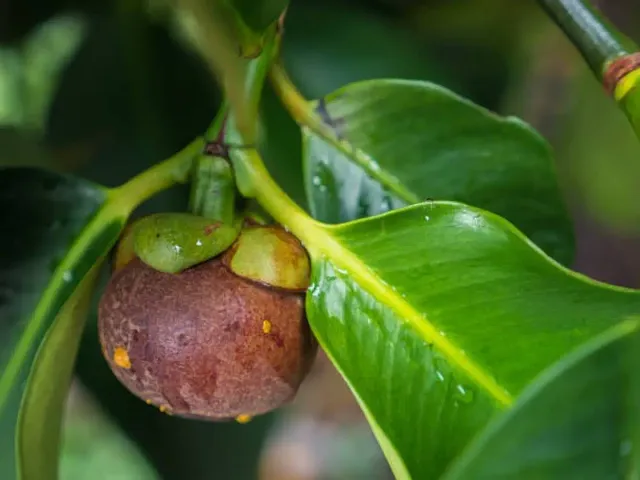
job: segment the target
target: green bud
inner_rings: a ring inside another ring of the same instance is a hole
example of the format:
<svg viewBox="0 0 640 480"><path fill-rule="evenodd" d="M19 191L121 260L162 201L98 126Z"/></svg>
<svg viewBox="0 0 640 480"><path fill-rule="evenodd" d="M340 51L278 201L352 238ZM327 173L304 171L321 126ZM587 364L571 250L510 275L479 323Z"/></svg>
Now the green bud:
<svg viewBox="0 0 640 480"><path fill-rule="evenodd" d="M142 218L134 225L134 252L146 264L159 271L169 273L177 273L190 267L208 260L218 255L230 247L238 236L242 223L241 217L231 225L224 224L199 216L187 213L159 213Z"/></svg>
<svg viewBox="0 0 640 480"><path fill-rule="evenodd" d="M233 247L226 251L222 261L235 274L253 281L288 290L304 290L309 286L310 264L307 253L297 238L280 227L270 226L252 226L244 229L241 233Z"/></svg>

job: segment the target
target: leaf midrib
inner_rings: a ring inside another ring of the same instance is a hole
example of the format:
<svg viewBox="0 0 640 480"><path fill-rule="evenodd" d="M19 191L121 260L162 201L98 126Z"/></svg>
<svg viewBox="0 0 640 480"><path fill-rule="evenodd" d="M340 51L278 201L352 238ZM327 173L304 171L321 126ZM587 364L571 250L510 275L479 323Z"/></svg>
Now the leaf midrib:
<svg viewBox="0 0 640 480"><path fill-rule="evenodd" d="M269 174L256 149L241 149L232 158L237 173L245 184L245 195L255 198L264 209L277 221L297 237L307 250L311 258L316 260L320 257L328 258L337 267L352 273L354 280L365 290L382 301L427 342L431 343L442 352L447 359L456 366L503 407L508 407L514 402L511 394L498 384L495 379L465 355L461 349L440 333L426 318L382 281L380 277L366 266L359 257L342 245L332 233L346 224L332 226L319 222L311 217L286 195ZM399 209L382 215L397 214Z"/></svg>
<svg viewBox="0 0 640 480"><path fill-rule="evenodd" d="M425 341L432 344L453 364L467 374L469 378L482 388L503 407L509 407L513 402L513 396L469 357L455 344L438 330L429 320L389 286L356 255L341 243L332 232L341 226L325 225L307 217L306 226L305 245L313 259L321 257L330 262L339 270L348 271L359 286L384 304L406 323Z"/></svg>

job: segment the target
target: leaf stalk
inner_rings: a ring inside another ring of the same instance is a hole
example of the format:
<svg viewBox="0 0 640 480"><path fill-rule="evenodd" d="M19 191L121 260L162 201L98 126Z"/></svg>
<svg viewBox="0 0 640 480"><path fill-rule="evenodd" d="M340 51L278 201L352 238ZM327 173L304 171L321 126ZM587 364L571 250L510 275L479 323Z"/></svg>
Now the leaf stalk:
<svg viewBox="0 0 640 480"><path fill-rule="evenodd" d="M602 80L608 66L612 61L636 51L637 47L630 39L620 32L591 5L585 0L538 0L541 6L566 34L580 52L595 74Z"/></svg>
<svg viewBox="0 0 640 480"><path fill-rule="evenodd" d="M638 46L628 37L621 32L586 0L538 0L539 4L565 33L579 51L595 75L603 84L608 93L612 95L631 123L638 137L640 138L640 54Z"/></svg>
<svg viewBox="0 0 640 480"><path fill-rule="evenodd" d="M270 69L270 78L275 91L285 108L302 129L307 129L335 148L341 153L359 166L373 179L387 186L388 190L407 203L411 204L420 202L422 199L417 196L395 177L379 167L375 160L346 140L340 138L331 126L326 123L313 107L313 103L306 100L298 90L291 80L280 62L276 62Z"/></svg>

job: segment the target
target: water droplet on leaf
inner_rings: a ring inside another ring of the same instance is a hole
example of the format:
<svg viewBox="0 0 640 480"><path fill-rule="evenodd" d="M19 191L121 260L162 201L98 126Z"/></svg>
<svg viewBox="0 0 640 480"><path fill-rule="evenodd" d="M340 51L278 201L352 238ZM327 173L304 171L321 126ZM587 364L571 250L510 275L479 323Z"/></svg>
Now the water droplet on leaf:
<svg viewBox="0 0 640 480"><path fill-rule="evenodd" d="M391 199L387 196L385 196L382 200L380 206L380 213L383 213L391 210L392 208Z"/></svg>
<svg viewBox="0 0 640 480"><path fill-rule="evenodd" d="M454 398L459 402L467 404L472 402L474 397L473 391L468 387L458 384L455 389L454 394Z"/></svg>

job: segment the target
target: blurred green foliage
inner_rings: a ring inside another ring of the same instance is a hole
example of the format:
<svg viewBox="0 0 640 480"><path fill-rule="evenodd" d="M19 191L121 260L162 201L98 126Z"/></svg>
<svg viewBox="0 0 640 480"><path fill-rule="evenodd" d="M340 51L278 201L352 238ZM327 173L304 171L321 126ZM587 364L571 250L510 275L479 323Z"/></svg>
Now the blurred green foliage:
<svg viewBox="0 0 640 480"><path fill-rule="evenodd" d="M96 404L94 399L78 385L73 385L68 400L68 409L62 442L62 449L60 469L60 478L64 480L84 480L88 478L96 480L130 479L143 480L156 480L160 478L147 460L138 451L135 445L120 428L116 427L112 422Z"/></svg>
<svg viewBox="0 0 640 480"><path fill-rule="evenodd" d="M0 164L46 165L61 171L69 171L107 185L117 185L169 155L205 130L220 103L220 93L206 66L173 27L162 2L134 2L125 10L121 1L6 0L0 7ZM293 80L308 98L317 98L347 83L368 78L395 77L428 80L442 84L484 106L505 113L523 113L532 93L521 75L523 46L550 23L540 15L532 15L532 3L509 0L403 0L355 0L349 1L293 0L287 15L282 56ZM111 374L100 353L94 314L86 328L77 363L77 375L116 426L131 438L130 444L108 427L93 427L94 415L69 417L62 478L74 479L89 461L99 465L130 465L120 478L153 478L153 472L136 460L129 464L123 451L137 444L162 478L213 478L255 479L259 453L275 413L246 424L196 422L163 416L128 393ZM624 162L637 158L638 150L623 132L618 140L610 141L611 131L625 132L619 115L586 74L580 78L560 124L573 126L555 140L558 150L585 179L604 179L609 183L596 185L593 209L606 208L605 217L610 215L609 205L631 205L626 196L638 177L610 178L608 165L614 160L627 172ZM297 201L304 205L300 131L284 110L269 87L262 108L266 136L262 145L268 166L277 181ZM186 209L188 188L179 186L145 203L135 216L156 211ZM620 222L638 221L634 202L632 212L621 212ZM580 62L576 53L569 61ZM260 12L268 17L274 12Z"/></svg>

